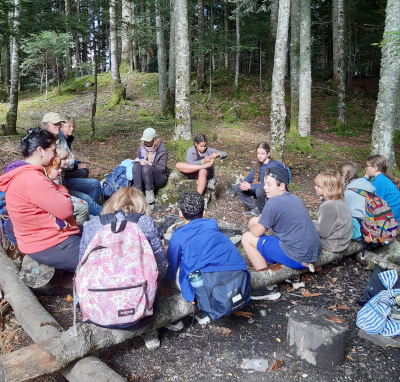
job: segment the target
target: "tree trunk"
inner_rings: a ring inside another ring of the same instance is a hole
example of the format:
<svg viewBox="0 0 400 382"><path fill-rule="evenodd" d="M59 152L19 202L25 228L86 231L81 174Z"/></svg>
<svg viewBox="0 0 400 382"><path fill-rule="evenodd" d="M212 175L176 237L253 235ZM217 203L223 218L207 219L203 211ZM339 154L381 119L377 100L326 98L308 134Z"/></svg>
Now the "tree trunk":
<svg viewBox="0 0 400 382"><path fill-rule="evenodd" d="M260 93L264 92L263 91L262 76L262 55L261 40L259 43L259 75L260 89Z"/></svg>
<svg viewBox="0 0 400 382"><path fill-rule="evenodd" d="M4 83L4 87L8 95L10 94L10 35L7 33L5 33L4 36L5 59L5 68ZM4 12L4 29L7 30L9 29L9 13L6 9Z"/></svg>
<svg viewBox="0 0 400 382"><path fill-rule="evenodd" d="M110 37L111 71L111 75L112 79L115 84L120 85L121 83L118 62L118 39L117 35L116 4L116 0L110 0L109 8L110 20Z"/></svg>
<svg viewBox="0 0 400 382"><path fill-rule="evenodd" d="M155 3L156 30L157 50L158 71L159 75L159 90L160 108L163 113L164 105L165 95L167 87L167 72L166 51L164 33L164 25L162 16L161 11L161 7L160 0L156 0Z"/></svg>
<svg viewBox="0 0 400 382"><path fill-rule="evenodd" d="M248 70L248 74L252 73L251 72L252 67L253 53L254 50L252 49L250 53L249 64Z"/></svg>
<svg viewBox="0 0 400 382"><path fill-rule="evenodd" d="M267 74L267 84L268 90L271 90L272 84L272 78L274 66L274 57L276 45L275 43L277 34L278 16L279 0L271 0L270 11L270 27L268 39L268 44L269 48L268 51Z"/></svg>
<svg viewBox="0 0 400 382"><path fill-rule="evenodd" d="M311 150L310 142L311 120L311 88L312 84L311 67L311 9L310 0L300 0L300 67L299 90L299 117L298 128L299 136L297 144L299 149L304 152Z"/></svg>
<svg viewBox="0 0 400 382"><path fill-rule="evenodd" d="M382 49L381 68L379 86L379 90L375 115L375 119L372 134L372 154L379 154L385 156L389 162L390 170L396 169L395 156L393 141L396 120L396 116L399 99L400 79L400 61L396 55L396 50L398 47L399 36L391 34L400 30L400 2L397 0L388 0L386 10L385 28L383 40L387 40Z"/></svg>
<svg viewBox="0 0 400 382"><path fill-rule="evenodd" d="M198 5L197 9L198 17L198 49L197 72L197 85L198 89L203 89L205 82L205 63L204 40L204 26L205 22L204 13L204 0L198 0Z"/></svg>
<svg viewBox="0 0 400 382"><path fill-rule="evenodd" d="M96 50L96 28L95 17L93 17L92 34L93 32L93 49L94 71L94 75L93 98L92 108L91 119L91 123L90 138L93 139L95 132L95 120L97 105L97 89L98 82L97 84L98 77L97 79L98 73L98 58ZM93 14L95 14L95 9L93 9Z"/></svg>
<svg viewBox="0 0 400 382"><path fill-rule="evenodd" d="M127 72L130 66L130 58L132 53L131 50L131 43L129 35L131 28L132 13L132 9L133 3L129 0L122 0L122 36L121 41L122 39L121 52L121 63L120 68L123 73Z"/></svg>
<svg viewBox="0 0 400 382"><path fill-rule="evenodd" d="M345 0L337 0L337 49L338 53L337 68L338 81L337 85L338 101L338 131L341 132L346 124L346 105L345 101L346 93L346 70L345 55L346 57L345 48L345 30L346 26L345 21Z"/></svg>
<svg viewBox="0 0 400 382"><path fill-rule="evenodd" d="M76 78L79 77L79 64L81 63L80 52L80 41L79 39L80 37L78 33L75 33L74 40L75 38L75 76ZM80 12L80 0L77 0L76 9L78 21L78 23L80 22L79 18Z"/></svg>
<svg viewBox="0 0 400 382"><path fill-rule="evenodd" d="M332 0L332 70L333 74L332 83L332 89L337 91L339 78L338 80L339 75L338 70L338 62L339 58L338 45L337 36L338 38L338 9L337 5L339 0Z"/></svg>
<svg viewBox="0 0 400 382"><path fill-rule="evenodd" d="M174 141L179 140L181 138L186 141L190 141L192 134L191 116L190 95L190 57L188 33L188 15L187 0L175 0L174 8L175 28L175 49L176 71L175 109L175 126Z"/></svg>
<svg viewBox="0 0 400 382"><path fill-rule="evenodd" d="M48 99L48 72L47 61L47 57L46 55L46 59L45 74L45 101L49 100Z"/></svg>
<svg viewBox="0 0 400 382"><path fill-rule="evenodd" d="M299 62L300 58L300 1L291 1L291 32L290 53L290 57L291 101L290 135L296 137L298 134L299 102L299 76L300 66Z"/></svg>
<svg viewBox="0 0 400 382"><path fill-rule="evenodd" d="M168 86L169 90L173 95L175 92L175 31L174 8L174 0L170 0L170 5L171 9L170 14L170 36L169 59L169 65L168 82Z"/></svg>
<svg viewBox="0 0 400 382"><path fill-rule="evenodd" d="M278 24L275 47L274 64L272 81L271 102L271 114L270 118L271 128L270 138L271 144L271 156L278 160L282 161L285 140L286 128L285 87L284 89L285 71L289 27L290 5L290 0L279 0L279 15Z"/></svg>
<svg viewBox="0 0 400 382"><path fill-rule="evenodd" d="M56 338L61 335L62 330L58 323L43 307L31 291L20 279L18 269L11 259L5 254L3 250L0 250L0 262L2 271L0 274L0 284L3 290L5 298L10 304L18 321L28 336L35 342L39 342ZM71 382L91 382L95 380L98 382L103 382L114 381L119 382L126 381L101 361L93 356L88 356L70 364L66 368L59 370L64 377ZM37 353L32 356L32 362L36 362ZM1 370L1 360L0 363L0 381L2 381ZM10 380L9 375L6 373L6 381ZM95 374L88 375L88 370Z"/></svg>
<svg viewBox="0 0 400 382"><path fill-rule="evenodd" d="M131 51L131 55L133 63L133 70L139 71L138 70L137 57L136 46L136 42L132 37L131 44L132 42ZM131 11L132 18L131 20L133 29L135 26L135 7L133 3L131 7L132 13Z"/></svg>
<svg viewBox="0 0 400 382"><path fill-rule="evenodd" d="M71 52L69 47L68 47L65 53L65 71L66 81L70 80L69 79L70 74L70 70ZM67 29L69 32L68 22L69 24L69 19L71 12L71 0L65 0L65 16L67 24Z"/></svg>
<svg viewBox="0 0 400 382"><path fill-rule="evenodd" d="M117 344L121 343L152 329L156 329L164 326L193 312L193 305L183 299L182 295L175 295L160 302L152 323L135 331L128 331L102 328L91 324L78 324L62 334L55 333L55 338L44 340L38 344L29 346L8 354L2 355L0 359L0 371L3 366L5 372L15 373L19 382L61 369L73 361L91 352ZM277 264L266 270L257 272L251 272L251 284L253 290L277 283L309 271L308 269L298 270ZM361 248L361 243L351 241L347 249L338 253L329 252L324 250L319 256L318 261L314 264L315 268L328 264L359 252ZM379 257L370 252L366 251L365 258L367 262L375 262ZM37 330L37 318L31 321L27 320L27 325L31 325L33 331ZM0 283L4 288L3 281L4 277L10 277L7 272L1 272L0 277ZM385 263L389 268L398 270L400 268L386 261ZM289 18L289 0L281 0L281 4L286 2L287 14ZM48 321L55 321L50 315L51 319L44 318L38 318L39 322ZM6 294L6 299L9 299L8 295L14 292L17 297L18 292L11 289ZM45 325L46 330L57 330L50 325ZM1 264L6 256L0 256ZM36 362L31 362L33 353ZM8 262L12 264L12 261L8 258ZM19 303L24 304L22 298ZM11 382L7 378L5 382ZM16 363L20 367L15 367Z"/></svg>
<svg viewBox="0 0 400 382"><path fill-rule="evenodd" d="M239 89L239 80L240 60L240 13L239 9L240 5L239 1L235 4L237 4L236 11L236 55L235 66L235 90L238 91Z"/></svg>
<svg viewBox="0 0 400 382"><path fill-rule="evenodd" d="M224 31L226 44L229 40L229 34L228 36L229 31L229 27L228 8L228 0L224 0L223 6L224 26ZM229 55L228 50L226 47L224 50L224 64L225 68L229 68Z"/></svg>
<svg viewBox="0 0 400 382"><path fill-rule="evenodd" d="M5 135L13 135L17 134L17 130L16 126L17 122L18 106L19 73L19 59L20 59L19 55L20 43L19 39L20 27L20 0L14 0L13 34L12 39L13 44L11 60L11 78L10 95L9 110L6 117L6 124Z"/></svg>

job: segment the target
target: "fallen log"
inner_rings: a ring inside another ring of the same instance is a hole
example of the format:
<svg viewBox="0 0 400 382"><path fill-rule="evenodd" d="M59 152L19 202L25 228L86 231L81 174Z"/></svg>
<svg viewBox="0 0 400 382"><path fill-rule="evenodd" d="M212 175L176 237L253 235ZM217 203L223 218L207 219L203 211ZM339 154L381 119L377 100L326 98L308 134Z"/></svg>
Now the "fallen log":
<svg viewBox="0 0 400 382"><path fill-rule="evenodd" d="M19 276L18 269L14 263L4 252L0 251L0 283L4 292L4 297L12 307L17 319L25 331L31 338L35 342L40 342L46 340L54 340L61 335L62 329L57 322L43 307L31 291L21 280ZM94 356L90 356L77 361L60 371L70 382L91 382L94 380L101 382L113 381L120 382L127 381ZM32 378L30 374L31 369L44 366L43 373L48 373L50 369L59 370L58 363L56 368L52 367L52 360L50 356L45 356L40 363L37 357L41 350L40 344L31 345L31 356L25 360L25 365L16 364L2 373L2 369L0 366L0 381L20 381L20 374L17 370L21 367L26 372L24 378Z"/></svg>
<svg viewBox="0 0 400 382"><path fill-rule="evenodd" d="M46 360L49 355L52 361L48 363L50 372L55 371L55 364L60 369L66 366L71 362L97 350L121 343L152 329L157 329L192 313L192 304L183 299L182 295L175 295L160 302L151 324L135 331L112 330L99 327L91 324L81 323L60 334L59 338L48 340L38 344L43 351L39 356ZM299 271L278 264L274 269L258 272L252 272L252 290L273 284L294 276L308 271L308 269ZM16 352L5 355L0 358L0 370L3 366L6 375L10 367L19 362L20 377L19 381L25 381L22 376L29 373L22 369L26 359L31 356L30 346ZM361 251L361 243L351 242L347 249L339 253L325 251L320 255L315 267L325 265ZM30 379L45 373L43 367L29 370ZM6 378L4 381L9 382Z"/></svg>

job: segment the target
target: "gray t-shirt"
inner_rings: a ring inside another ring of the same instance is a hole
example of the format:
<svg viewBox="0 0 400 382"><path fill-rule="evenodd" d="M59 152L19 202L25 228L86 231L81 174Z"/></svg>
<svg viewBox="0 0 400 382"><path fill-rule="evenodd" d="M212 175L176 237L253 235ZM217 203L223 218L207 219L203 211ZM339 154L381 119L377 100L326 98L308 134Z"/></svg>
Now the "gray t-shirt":
<svg viewBox="0 0 400 382"><path fill-rule="evenodd" d="M318 256L322 250L322 247L318 233L306 208L300 198L286 191L281 195L268 199L258 223L268 229L273 229L275 236L279 239L281 248L288 257L297 262L315 262L318 258Z"/></svg>

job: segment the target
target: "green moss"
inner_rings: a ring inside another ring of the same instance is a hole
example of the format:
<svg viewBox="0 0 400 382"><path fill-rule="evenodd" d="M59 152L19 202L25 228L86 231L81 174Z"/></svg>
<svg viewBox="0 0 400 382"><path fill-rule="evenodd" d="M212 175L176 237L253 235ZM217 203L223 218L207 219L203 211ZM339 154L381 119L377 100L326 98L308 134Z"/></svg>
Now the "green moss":
<svg viewBox="0 0 400 382"><path fill-rule="evenodd" d="M126 90L124 84L119 84L121 85L114 85L113 88L113 93L112 98L109 104L110 107L113 107L119 104L126 99Z"/></svg>
<svg viewBox="0 0 400 382"><path fill-rule="evenodd" d="M224 116L224 120L228 123L235 123L237 120L238 119L234 116L230 114L227 115L226 113Z"/></svg>
<svg viewBox="0 0 400 382"><path fill-rule="evenodd" d="M121 63L119 68L120 74L121 75L122 75L129 72L130 70L130 64L128 60L122 60L121 58Z"/></svg>
<svg viewBox="0 0 400 382"><path fill-rule="evenodd" d="M297 141L297 147L300 151L304 153L311 152L313 151L311 145L310 135L305 136L307 137L302 137L298 136Z"/></svg>
<svg viewBox="0 0 400 382"><path fill-rule="evenodd" d="M203 115L203 119L206 120L211 120L212 118L211 114L209 113L204 113Z"/></svg>
<svg viewBox="0 0 400 382"><path fill-rule="evenodd" d="M148 117L149 115L149 111L143 107L141 108L137 111L136 115L140 117Z"/></svg>
<svg viewBox="0 0 400 382"><path fill-rule="evenodd" d="M372 271L375 269L375 263L372 262L368 264L368 269Z"/></svg>
<svg viewBox="0 0 400 382"><path fill-rule="evenodd" d="M400 130L395 130L393 141L395 145L400 146Z"/></svg>
<svg viewBox="0 0 400 382"><path fill-rule="evenodd" d="M167 88L165 94L164 103L162 109L162 113L164 116L173 117L174 119L175 113L175 94L173 93Z"/></svg>
<svg viewBox="0 0 400 382"><path fill-rule="evenodd" d="M176 162L185 162L186 160L187 151L193 144L192 140L187 141L181 138L179 140L175 140L172 138L166 145L166 147L168 151L175 152L175 156Z"/></svg>

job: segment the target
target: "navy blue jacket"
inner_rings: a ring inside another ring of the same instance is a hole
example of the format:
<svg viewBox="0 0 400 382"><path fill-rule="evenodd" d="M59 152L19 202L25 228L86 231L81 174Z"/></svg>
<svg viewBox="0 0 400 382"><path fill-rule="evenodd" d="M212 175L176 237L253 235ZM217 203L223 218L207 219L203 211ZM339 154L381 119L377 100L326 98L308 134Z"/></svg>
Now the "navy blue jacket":
<svg viewBox="0 0 400 382"><path fill-rule="evenodd" d="M195 294L188 277L189 273L199 270L205 272L247 270L246 263L238 250L228 237L219 231L216 220L210 219L196 219L174 231L169 244L167 255L169 266L163 281L168 285L172 284L175 280L178 267L180 267L179 274L179 280L183 297L190 302L194 301Z"/></svg>
<svg viewBox="0 0 400 382"><path fill-rule="evenodd" d="M272 167L278 167L284 169L287 173L288 171L289 179L290 182L290 173L287 166L286 166L279 161L270 160L267 164L262 164L260 168L260 183L252 183L254 179L255 171L254 167L251 172L244 178L243 182L247 182L250 183L251 189L255 189L259 187L263 187L264 185L264 181L265 175L268 169Z"/></svg>

